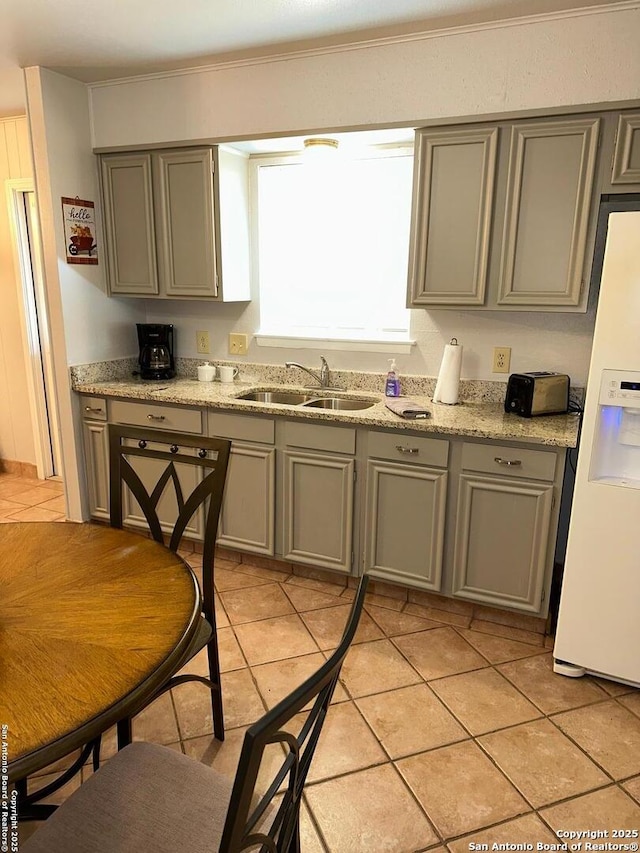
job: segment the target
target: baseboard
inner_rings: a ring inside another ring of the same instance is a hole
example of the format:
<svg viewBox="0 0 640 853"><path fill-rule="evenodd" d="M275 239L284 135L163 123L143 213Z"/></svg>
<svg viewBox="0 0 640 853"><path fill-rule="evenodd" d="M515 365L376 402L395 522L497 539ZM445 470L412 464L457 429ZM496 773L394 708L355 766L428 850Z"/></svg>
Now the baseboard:
<svg viewBox="0 0 640 853"><path fill-rule="evenodd" d="M35 464L11 460L0 459L0 473L13 474L27 478L32 478L37 479L37 468Z"/></svg>

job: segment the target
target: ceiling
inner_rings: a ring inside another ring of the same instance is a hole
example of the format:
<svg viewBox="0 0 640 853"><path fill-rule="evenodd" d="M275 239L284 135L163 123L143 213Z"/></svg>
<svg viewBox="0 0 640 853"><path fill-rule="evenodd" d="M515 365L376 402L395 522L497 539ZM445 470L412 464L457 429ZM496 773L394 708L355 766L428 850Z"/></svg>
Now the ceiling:
<svg viewBox="0 0 640 853"><path fill-rule="evenodd" d="M474 24L537 14L551 14L585 7L619 5L616 0L182 0L112 0L0 0L0 116L25 111L21 67L43 65L87 82L175 68L202 65L218 60L271 54L294 49L339 43L408 32Z"/></svg>

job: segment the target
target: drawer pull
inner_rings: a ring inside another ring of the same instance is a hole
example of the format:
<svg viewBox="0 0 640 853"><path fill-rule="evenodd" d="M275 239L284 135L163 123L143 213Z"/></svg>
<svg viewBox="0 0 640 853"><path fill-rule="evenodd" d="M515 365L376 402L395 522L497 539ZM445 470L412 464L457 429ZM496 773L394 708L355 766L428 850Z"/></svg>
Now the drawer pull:
<svg viewBox="0 0 640 853"><path fill-rule="evenodd" d="M166 416L160 415L147 414L147 419L151 421L164 421Z"/></svg>
<svg viewBox="0 0 640 853"><path fill-rule="evenodd" d="M419 454L419 448L410 447L406 447L402 445L396 445L396 448L399 452L407 454Z"/></svg>
<svg viewBox="0 0 640 853"><path fill-rule="evenodd" d="M97 413L102 414L104 410L100 407L94 407L86 406L84 407L86 412Z"/></svg>
<svg viewBox="0 0 640 853"><path fill-rule="evenodd" d="M508 460L501 457L494 457L494 461L500 465L509 466L514 466L514 467L523 465L521 460Z"/></svg>

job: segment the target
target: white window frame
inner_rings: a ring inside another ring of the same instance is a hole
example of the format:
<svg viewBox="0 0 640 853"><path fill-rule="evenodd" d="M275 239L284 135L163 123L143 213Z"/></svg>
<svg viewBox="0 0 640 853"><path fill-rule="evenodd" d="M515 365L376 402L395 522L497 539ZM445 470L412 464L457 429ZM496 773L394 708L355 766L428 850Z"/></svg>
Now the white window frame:
<svg viewBox="0 0 640 853"><path fill-rule="evenodd" d="M267 331L258 330L253 337L258 346L279 348L331 350L374 352L397 354L410 354L415 342L410 336L410 331L366 338L332 337L321 338L316 336L273 334ZM258 174L261 166L300 164L305 162L304 154L294 153L278 155L268 154L251 155L249 167L250 177L251 222L252 242L255 249L252 253L253 275L255 281L259 283L259 250ZM351 155L340 153L336 155L350 159L368 159L404 156L414 156L414 147L412 143L369 146L365 155L362 151Z"/></svg>

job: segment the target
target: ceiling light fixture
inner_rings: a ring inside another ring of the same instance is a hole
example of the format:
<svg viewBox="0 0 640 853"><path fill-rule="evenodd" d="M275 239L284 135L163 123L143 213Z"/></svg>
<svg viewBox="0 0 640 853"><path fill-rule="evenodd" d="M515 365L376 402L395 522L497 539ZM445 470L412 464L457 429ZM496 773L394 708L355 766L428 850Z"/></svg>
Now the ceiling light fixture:
<svg viewBox="0 0 640 853"><path fill-rule="evenodd" d="M333 149L337 149L339 144L337 140L329 138L308 138L304 140L304 145L305 149L310 149L319 146Z"/></svg>

